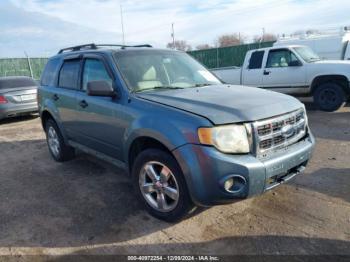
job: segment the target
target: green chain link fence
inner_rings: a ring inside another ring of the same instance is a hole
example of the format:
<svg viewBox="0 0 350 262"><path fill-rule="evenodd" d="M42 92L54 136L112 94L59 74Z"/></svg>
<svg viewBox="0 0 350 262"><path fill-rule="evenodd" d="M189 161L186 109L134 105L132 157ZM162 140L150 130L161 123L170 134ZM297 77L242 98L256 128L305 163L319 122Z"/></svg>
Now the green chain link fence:
<svg viewBox="0 0 350 262"><path fill-rule="evenodd" d="M188 53L204 65L209 68L214 68L236 66L242 66L244 61L245 55L249 50L267 47L271 47L274 42L267 42L247 44L235 46L227 47L215 48L203 50L189 51Z"/></svg>
<svg viewBox="0 0 350 262"><path fill-rule="evenodd" d="M7 58L3 59L0 59L0 77L5 76L31 76L30 67L31 67L34 79L40 79L41 74L46 64L48 59L46 58L30 58L29 60L26 58Z"/></svg>
<svg viewBox="0 0 350 262"><path fill-rule="evenodd" d="M203 64L209 68L213 68L235 66L242 66L246 52L250 50L259 48L268 47L272 46L274 42L264 42L262 43L257 43L235 46L219 48L215 48L203 50L189 51L188 53ZM40 79L42 71L47 62L48 58L30 58L29 60L26 58L6 58L4 59L0 59L0 76L31 76L30 67L31 66L32 71L34 79Z"/></svg>

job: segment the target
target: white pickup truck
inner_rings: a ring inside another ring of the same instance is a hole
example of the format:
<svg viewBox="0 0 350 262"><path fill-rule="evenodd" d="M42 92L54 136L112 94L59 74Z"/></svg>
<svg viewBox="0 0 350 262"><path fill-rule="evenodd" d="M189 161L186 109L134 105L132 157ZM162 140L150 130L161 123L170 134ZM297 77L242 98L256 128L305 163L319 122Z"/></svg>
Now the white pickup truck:
<svg viewBox="0 0 350 262"><path fill-rule="evenodd" d="M248 51L242 67L232 67L212 69L212 72L226 83L250 86L259 87L297 96L313 96L315 102L321 110L328 111L334 111L343 106L350 97L350 61L326 60L321 60L310 48L305 46L290 45L288 46L282 46L265 48Z"/></svg>

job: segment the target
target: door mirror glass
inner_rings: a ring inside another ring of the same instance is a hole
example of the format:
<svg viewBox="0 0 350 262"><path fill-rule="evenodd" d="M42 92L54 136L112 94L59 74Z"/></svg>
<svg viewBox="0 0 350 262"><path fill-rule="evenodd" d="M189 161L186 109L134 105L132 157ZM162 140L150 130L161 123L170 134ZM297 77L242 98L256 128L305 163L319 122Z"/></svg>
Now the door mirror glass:
<svg viewBox="0 0 350 262"><path fill-rule="evenodd" d="M100 80L96 81L91 81L87 83L87 89L86 91L89 96L98 96L115 97L116 95L116 93L113 88L110 84L109 82L103 80Z"/></svg>
<svg viewBox="0 0 350 262"><path fill-rule="evenodd" d="M302 66L302 63L298 60L293 60L289 62L288 65L288 66L292 67L297 66Z"/></svg>

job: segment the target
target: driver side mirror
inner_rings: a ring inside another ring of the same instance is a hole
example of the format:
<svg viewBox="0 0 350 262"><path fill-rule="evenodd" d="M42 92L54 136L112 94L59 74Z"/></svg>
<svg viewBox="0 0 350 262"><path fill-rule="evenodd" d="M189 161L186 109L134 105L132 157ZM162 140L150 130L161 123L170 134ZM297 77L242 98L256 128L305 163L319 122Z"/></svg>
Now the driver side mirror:
<svg viewBox="0 0 350 262"><path fill-rule="evenodd" d="M91 81L87 83L87 89L86 91L89 96L97 96L116 97L117 95L117 94L111 85L111 84L106 81L102 80L97 80L99 81Z"/></svg>
<svg viewBox="0 0 350 262"><path fill-rule="evenodd" d="M302 63L298 60L292 60L294 61L290 61L288 64L288 66L293 67L298 66L302 66Z"/></svg>

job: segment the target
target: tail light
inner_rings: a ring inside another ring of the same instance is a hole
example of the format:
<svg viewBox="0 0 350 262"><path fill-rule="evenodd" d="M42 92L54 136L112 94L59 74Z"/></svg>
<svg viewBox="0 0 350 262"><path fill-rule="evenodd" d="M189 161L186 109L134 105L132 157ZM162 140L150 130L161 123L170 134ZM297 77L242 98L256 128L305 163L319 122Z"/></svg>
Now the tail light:
<svg viewBox="0 0 350 262"><path fill-rule="evenodd" d="M8 102L5 97L0 95L0 104L4 104Z"/></svg>

